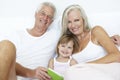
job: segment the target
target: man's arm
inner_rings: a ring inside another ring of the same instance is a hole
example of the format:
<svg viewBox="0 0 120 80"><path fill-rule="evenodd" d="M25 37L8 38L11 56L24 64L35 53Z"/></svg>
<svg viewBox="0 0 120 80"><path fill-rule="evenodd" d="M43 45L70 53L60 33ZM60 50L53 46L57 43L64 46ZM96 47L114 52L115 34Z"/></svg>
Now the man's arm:
<svg viewBox="0 0 120 80"><path fill-rule="evenodd" d="M48 76L47 71L47 69L43 67L39 67L35 69L30 69L26 68L21 65L17 63L16 64L16 74L22 76L30 78L41 79L46 80L50 80L50 76Z"/></svg>
<svg viewBox="0 0 120 80"><path fill-rule="evenodd" d="M31 76L32 78L33 74L32 76L33 70L26 68L21 65L17 63L16 64L16 74L22 76L26 77L30 77Z"/></svg>

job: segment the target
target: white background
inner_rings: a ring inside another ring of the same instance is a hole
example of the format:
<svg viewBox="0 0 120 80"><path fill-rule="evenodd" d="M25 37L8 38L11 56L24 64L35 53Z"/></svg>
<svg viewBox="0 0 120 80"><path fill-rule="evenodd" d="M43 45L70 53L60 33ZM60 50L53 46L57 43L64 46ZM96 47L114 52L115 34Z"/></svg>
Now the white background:
<svg viewBox="0 0 120 80"><path fill-rule="evenodd" d="M82 6L85 10L89 18L92 25L94 25L98 24L103 26L107 26L108 29L108 25L111 32L115 27L117 31L114 32L120 32L119 30L120 24L120 0L0 0L0 34L15 30L20 29L26 28L28 27L32 27L34 23L34 13L36 9L39 4L40 3L44 1L49 1L54 3L57 9L57 17L62 15L62 13L66 6L76 3ZM109 33L109 30L108 31Z"/></svg>

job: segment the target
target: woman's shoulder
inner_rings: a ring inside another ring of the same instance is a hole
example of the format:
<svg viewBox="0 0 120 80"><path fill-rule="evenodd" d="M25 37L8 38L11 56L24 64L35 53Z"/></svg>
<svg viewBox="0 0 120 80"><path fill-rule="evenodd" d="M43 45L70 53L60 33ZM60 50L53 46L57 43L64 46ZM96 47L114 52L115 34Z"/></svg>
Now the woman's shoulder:
<svg viewBox="0 0 120 80"><path fill-rule="evenodd" d="M91 30L92 33L97 33L103 31L104 31L103 27L98 25L96 26L94 26Z"/></svg>
<svg viewBox="0 0 120 80"><path fill-rule="evenodd" d="M95 37L99 37L107 34L106 33L106 32L102 26L96 26L92 28L91 31L91 35Z"/></svg>
<svg viewBox="0 0 120 80"><path fill-rule="evenodd" d="M106 34L106 32L102 26L96 26L92 28L91 31L91 40L96 43L97 42L98 42L99 39L103 39L103 36L107 35ZM97 44L98 44L99 43L97 43Z"/></svg>

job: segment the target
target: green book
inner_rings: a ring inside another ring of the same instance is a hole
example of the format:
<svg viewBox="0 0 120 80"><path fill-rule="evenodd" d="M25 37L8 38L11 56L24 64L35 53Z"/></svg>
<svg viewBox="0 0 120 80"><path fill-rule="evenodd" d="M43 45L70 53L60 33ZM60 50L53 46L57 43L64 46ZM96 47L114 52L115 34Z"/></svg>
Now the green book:
<svg viewBox="0 0 120 80"><path fill-rule="evenodd" d="M63 76L57 72L56 73L53 69L49 68L48 69L48 75L51 76L52 80L64 80Z"/></svg>

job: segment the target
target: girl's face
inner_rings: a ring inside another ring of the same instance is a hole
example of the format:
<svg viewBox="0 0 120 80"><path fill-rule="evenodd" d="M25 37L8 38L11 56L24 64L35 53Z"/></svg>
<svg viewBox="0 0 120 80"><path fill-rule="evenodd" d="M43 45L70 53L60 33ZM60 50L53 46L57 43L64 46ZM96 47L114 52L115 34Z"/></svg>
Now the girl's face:
<svg viewBox="0 0 120 80"><path fill-rule="evenodd" d="M71 31L75 36L76 34L76 36L81 34L83 31L83 20L80 14L80 11L76 10L73 10L69 12L68 17L68 25L67 26L70 32Z"/></svg>
<svg viewBox="0 0 120 80"><path fill-rule="evenodd" d="M60 44L59 44L58 48L59 52L59 56L66 57L68 57L72 55L73 49L73 45L74 45L73 41L69 41L68 43Z"/></svg>

